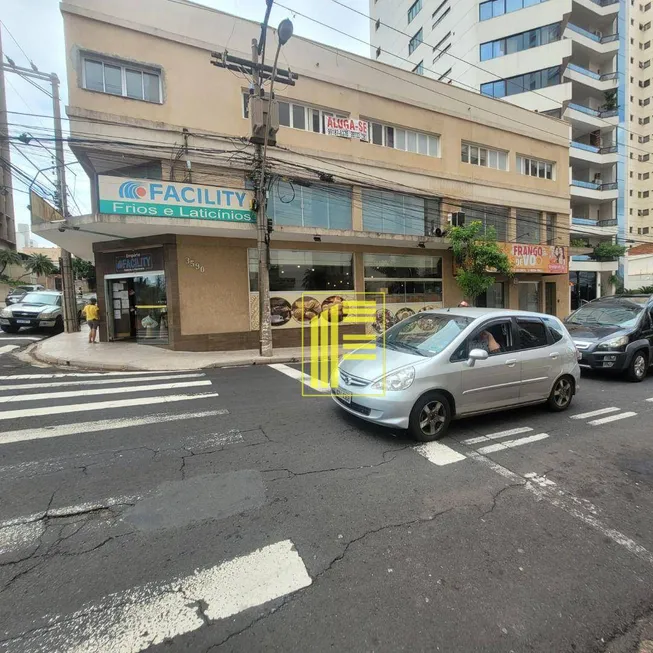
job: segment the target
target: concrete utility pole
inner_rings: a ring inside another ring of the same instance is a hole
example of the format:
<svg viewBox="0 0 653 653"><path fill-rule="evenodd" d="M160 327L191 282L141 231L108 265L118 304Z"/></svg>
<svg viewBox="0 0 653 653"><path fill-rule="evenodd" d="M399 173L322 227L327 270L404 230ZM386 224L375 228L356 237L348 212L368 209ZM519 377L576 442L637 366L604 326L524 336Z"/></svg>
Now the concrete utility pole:
<svg viewBox="0 0 653 653"><path fill-rule="evenodd" d="M15 249L15 228L12 186L12 176L10 166L10 147L8 137L8 126L4 77L4 69L0 66L0 156L3 160L0 164L0 247ZM1 33L0 29L0 65L3 59Z"/></svg>
<svg viewBox="0 0 653 653"><path fill-rule="evenodd" d="M17 66L12 62L8 64L1 63L2 71L15 73L24 78L31 78L49 82L52 88L51 95L53 102L55 149L57 184L58 208L65 220L68 216L67 197L67 187L65 175L66 169L63 146L63 135L60 106L59 87L59 79L55 73L49 74L40 72L34 65L32 69ZM79 327L71 255L67 250L62 249L60 263L63 291L63 306L64 328L67 333L79 331Z"/></svg>
<svg viewBox="0 0 653 653"><path fill-rule="evenodd" d="M298 76L288 70L278 70L277 66L280 49L291 38L293 31L292 21L285 19L278 27L278 44L273 67L266 66L264 60L269 16L272 8L273 0L267 0L265 19L261 26L260 40L252 39L252 61L213 51L211 63L217 66L252 75L253 84L250 90L250 99L249 108L252 126L252 133L250 140L256 147L255 151L253 176L255 187L255 198L253 208L257 215L258 284L259 304L259 351L261 356L271 357L273 352L270 304L269 269L269 248L272 225L266 217L267 193L267 180L266 169L267 147L276 145L276 134L279 125L278 108L273 91L275 81L288 85L294 85ZM267 79L271 80L270 93L266 96L264 84Z"/></svg>

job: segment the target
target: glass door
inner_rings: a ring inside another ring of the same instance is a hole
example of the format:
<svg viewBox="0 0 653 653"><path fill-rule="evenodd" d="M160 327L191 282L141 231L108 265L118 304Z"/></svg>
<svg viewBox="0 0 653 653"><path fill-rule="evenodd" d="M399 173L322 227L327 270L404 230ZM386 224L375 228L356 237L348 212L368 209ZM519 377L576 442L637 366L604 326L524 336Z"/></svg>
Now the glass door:
<svg viewBox="0 0 653 653"><path fill-rule="evenodd" d="M519 310L538 312L540 311L540 286L539 281L533 282L523 282L519 281Z"/></svg>
<svg viewBox="0 0 653 653"><path fill-rule="evenodd" d="M168 344L168 323L167 298L165 276L161 274L136 277L132 278L134 305L134 327L136 340L146 344Z"/></svg>

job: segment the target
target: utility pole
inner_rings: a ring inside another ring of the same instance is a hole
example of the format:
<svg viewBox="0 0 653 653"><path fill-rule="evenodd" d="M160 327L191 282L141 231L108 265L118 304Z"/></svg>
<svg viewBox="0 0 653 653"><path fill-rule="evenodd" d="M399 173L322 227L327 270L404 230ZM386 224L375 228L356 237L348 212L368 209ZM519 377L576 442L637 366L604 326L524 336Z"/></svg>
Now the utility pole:
<svg viewBox="0 0 653 653"><path fill-rule="evenodd" d="M68 218L67 195L67 187L65 175L66 170L63 146L63 135L60 106L59 87L59 79L55 73L49 74L40 72L33 63L31 69L17 66L10 60L10 64L0 63L3 72L13 72L24 78L31 78L51 83L51 95L53 102L54 128L58 207L64 219ZM62 249L60 263L63 291L63 306L64 328L67 333L79 331L79 327L71 256L67 250Z"/></svg>
<svg viewBox="0 0 653 653"><path fill-rule="evenodd" d="M10 165L10 147L8 137L8 126L4 74L4 70L0 67L0 156L2 160L0 164L0 246L15 250L15 229L12 187L12 177ZM0 29L0 64L3 59L1 33Z"/></svg>
<svg viewBox="0 0 653 653"><path fill-rule="evenodd" d="M273 67L265 65L264 59L269 16L272 8L273 0L267 0L267 7L264 21L261 25L261 36L259 40L252 39L252 61L213 51L211 63L219 67L250 74L254 80L250 91L249 108L252 126L252 134L249 141L255 145L254 167L253 176L255 188L255 196L253 207L257 215L258 284L259 304L259 351L261 356L271 357L273 352L270 303L269 264L270 234L273 226L266 216L267 194L267 180L266 169L267 147L276 145L276 134L279 126L278 107L273 91L275 81L288 85L294 85L298 76L288 70L278 70L277 66L280 49L291 38L293 31L292 21L285 19L278 27L278 44ZM269 92L266 97L264 82L269 79L271 83Z"/></svg>

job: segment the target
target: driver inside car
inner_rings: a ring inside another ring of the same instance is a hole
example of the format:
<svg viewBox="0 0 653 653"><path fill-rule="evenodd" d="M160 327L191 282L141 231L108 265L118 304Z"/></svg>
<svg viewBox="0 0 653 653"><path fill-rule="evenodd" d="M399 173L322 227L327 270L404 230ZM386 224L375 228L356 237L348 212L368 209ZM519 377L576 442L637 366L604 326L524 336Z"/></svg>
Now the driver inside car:
<svg viewBox="0 0 653 653"><path fill-rule="evenodd" d="M498 353L501 351L501 347L492 334L486 330L482 330L470 344L470 351L473 349L481 349L486 351L490 354Z"/></svg>

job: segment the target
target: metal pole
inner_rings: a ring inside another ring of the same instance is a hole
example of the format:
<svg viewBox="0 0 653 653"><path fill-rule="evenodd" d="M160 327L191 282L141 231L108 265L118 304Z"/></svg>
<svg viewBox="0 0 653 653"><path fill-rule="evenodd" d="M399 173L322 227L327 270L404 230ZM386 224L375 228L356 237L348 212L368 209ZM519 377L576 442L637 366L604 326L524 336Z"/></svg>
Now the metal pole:
<svg viewBox="0 0 653 653"><path fill-rule="evenodd" d="M0 31L0 155L6 163L0 164L0 246L15 250L16 244L12 188L12 178L9 166L10 158L10 149L8 135L4 73L2 66L2 52L1 29Z"/></svg>
<svg viewBox="0 0 653 653"><path fill-rule="evenodd" d="M66 171L64 157L62 125L60 109L59 90L59 79L55 73L50 76L52 88L55 146L57 185L59 210L64 218L68 218L67 195L67 188L65 175ZM65 333L71 333L79 331L77 310L71 254L66 250L62 249L61 256L61 270L63 297L63 312Z"/></svg>
<svg viewBox="0 0 653 653"><path fill-rule="evenodd" d="M259 351L261 356L271 357L273 352L271 325L269 277L267 220L265 211L266 203L265 164L262 145L257 144L255 154L255 169L257 221L258 275L259 309ZM258 65L258 45L256 39L252 39L252 55L254 90L256 97L262 97L262 88Z"/></svg>

